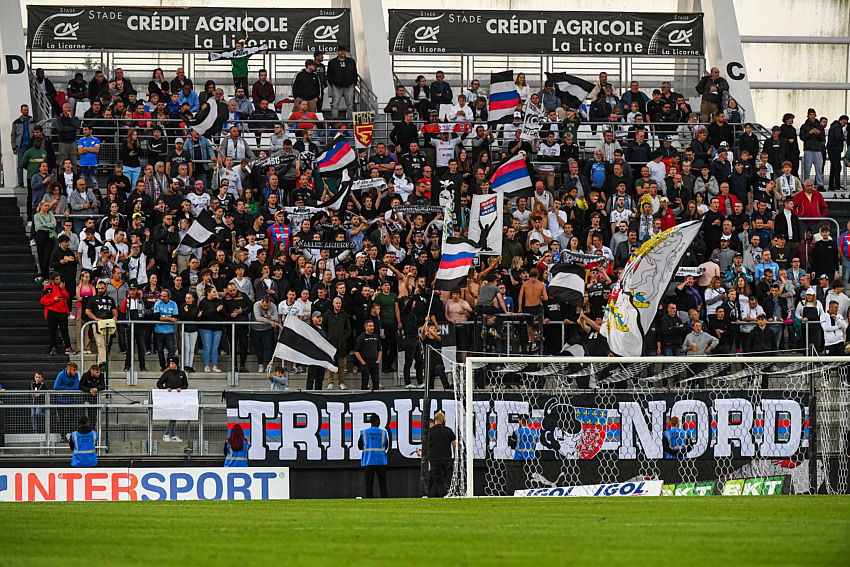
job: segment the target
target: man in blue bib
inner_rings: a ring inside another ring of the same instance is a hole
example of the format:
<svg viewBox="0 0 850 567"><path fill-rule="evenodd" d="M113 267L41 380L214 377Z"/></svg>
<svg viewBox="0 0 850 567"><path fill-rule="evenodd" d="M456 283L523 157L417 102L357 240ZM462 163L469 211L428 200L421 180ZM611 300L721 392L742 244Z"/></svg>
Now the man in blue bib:
<svg viewBox="0 0 850 567"><path fill-rule="evenodd" d="M74 467L97 467L96 447L98 439L98 433L92 430L89 418L85 416L81 416L78 422L78 429L72 433L69 442L70 448L73 453L71 465Z"/></svg>
<svg viewBox="0 0 850 567"><path fill-rule="evenodd" d="M373 498L374 478L377 474L381 497L388 498L386 469L387 461L387 454L391 441L389 431L380 428L380 419L376 414L372 414L370 418L371 427L362 431L358 441L358 448L362 451L361 464L365 471L366 493L366 498Z"/></svg>

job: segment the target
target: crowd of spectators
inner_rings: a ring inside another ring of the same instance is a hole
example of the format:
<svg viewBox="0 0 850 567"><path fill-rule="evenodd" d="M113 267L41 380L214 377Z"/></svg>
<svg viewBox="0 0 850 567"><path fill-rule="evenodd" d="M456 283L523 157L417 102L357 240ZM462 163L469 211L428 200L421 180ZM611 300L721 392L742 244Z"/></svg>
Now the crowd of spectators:
<svg viewBox="0 0 850 567"><path fill-rule="evenodd" d="M244 77L234 75L233 99L209 80L199 92L181 68L169 82L158 68L143 92L117 68L110 79L98 70L88 83L79 73L71 82L50 140L23 108L10 133L21 164L18 182L30 188L33 232L51 327L111 317L160 321L135 332L140 367L145 370L145 355L157 351L161 365L184 343L182 366L192 373L199 337L205 371L218 372L217 355L230 349L228 321L255 323L235 328L237 367L247 372L249 349L263 373L271 360L275 333L287 317L298 317L323 330L336 349L340 372L328 375L328 388L344 384L346 363L402 373L408 388L421 384L425 371L422 344L439 347L442 339L431 324L455 322L457 350L466 352L477 339L463 322L501 312L529 313L542 323L564 322L565 328L529 327L527 352L559 353L566 342L583 342L597 333L611 290L630 255L654 235L685 221L703 219L703 228L681 264L695 269L693 277L676 278L645 338L647 353L664 354L778 350L810 344L833 352L850 303L842 291L850 270L850 231L837 234L828 222L812 222L829 214L822 195L824 162L830 162L829 189L837 189L846 155L847 115L830 122L811 109L798 132L791 114L762 141L728 92L728 85L715 68L695 86L702 102L696 111L666 81L646 95L635 80L619 95L601 72L586 110L563 105L549 82L536 92L519 73L516 82L520 101L510 123L494 125L487 122L487 99L477 79L456 96L440 71L431 84L421 75L409 93L401 84L383 109L395 123L388 140L377 140L374 152L360 151L354 178L384 180L349 197L339 211L313 209L338 191L340 172L323 176L313 167L321 150L312 136L322 130L328 139L339 131L338 112L342 100L351 108L356 68L342 47L326 68L318 51L292 81L294 112L287 123L274 110L275 93L263 69L248 96ZM534 187L506 195L501 256L482 257L462 290L432 293L441 247L443 217L430 211L399 213L394 206L440 204L440 192L456 195L455 233L467 235L471 195L491 193L489 181L499 162L523 154ZM587 269L587 291L582 308L568 306L546 296L551 265L581 258ZM190 128L191 118L210 100L228 101L229 117L221 133L206 139ZM180 243L194 220L207 209L218 223L216 240L198 250ZM103 136L115 137L120 159L105 176L97 164ZM540 138L528 142L521 135L525 112L533 105L542 110ZM379 337L379 355L367 364L357 345L362 334ZM316 114L329 84L333 117L321 123ZM252 159L268 156L292 157L278 166L252 167ZM456 132L427 127L441 121L473 124ZM128 335L120 328L116 339L130 366ZM100 363L110 346L94 332ZM75 104L91 103L82 119L76 117ZM322 388L324 376L311 376L311 387ZM50 335L55 353L59 335Z"/></svg>

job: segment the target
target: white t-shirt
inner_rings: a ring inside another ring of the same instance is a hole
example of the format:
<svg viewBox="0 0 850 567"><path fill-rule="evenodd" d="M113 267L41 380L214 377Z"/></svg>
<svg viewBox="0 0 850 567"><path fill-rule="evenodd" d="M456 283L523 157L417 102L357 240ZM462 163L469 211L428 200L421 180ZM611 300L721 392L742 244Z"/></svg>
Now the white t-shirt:
<svg viewBox="0 0 850 567"><path fill-rule="evenodd" d="M66 197L67 199L72 194L75 189L74 182L74 173L70 173L72 174L62 173L65 187Z"/></svg>
<svg viewBox="0 0 850 567"><path fill-rule="evenodd" d="M191 213L196 216L200 214L204 209L209 207L210 202L210 198L209 194L205 193L198 194L193 191L184 197L191 203Z"/></svg>
<svg viewBox="0 0 850 567"><path fill-rule="evenodd" d="M552 233L547 229L542 229L541 231L533 230L530 231L528 236L529 242L533 241L535 238L541 242L540 251L543 252L548 251L548 245L544 243L543 235L549 238L552 238Z"/></svg>
<svg viewBox="0 0 850 567"><path fill-rule="evenodd" d="M552 233L553 239L557 239L563 232L563 229L557 220L556 215L554 211L548 213L548 228ZM567 222L568 218L566 212L561 210L556 214L562 221Z"/></svg>
<svg viewBox="0 0 850 567"><path fill-rule="evenodd" d="M624 221L628 223L632 215L632 211L628 209L625 209L621 212L615 209L610 212L609 217L612 224L618 226L620 222Z"/></svg>
<svg viewBox="0 0 850 567"><path fill-rule="evenodd" d="M248 260L249 264L257 260L257 252L265 248L265 247L258 244L251 245L249 244L245 247L249 253Z"/></svg>
<svg viewBox="0 0 850 567"><path fill-rule="evenodd" d="M304 316L303 315L302 304L300 300L295 300L291 306L287 304L286 299L278 305L278 312L282 322L285 322L287 315L293 315L300 318Z"/></svg>
<svg viewBox="0 0 850 567"><path fill-rule="evenodd" d="M455 157L455 147L462 142L461 137L454 137L446 141L436 138L431 140L431 144L435 146L436 150L436 165L439 167L448 167L449 160Z"/></svg>
<svg viewBox="0 0 850 567"><path fill-rule="evenodd" d="M513 218L516 218L520 220L520 226L530 226L530 216L531 212L528 208L524 211L520 212L522 211L517 210L512 213Z"/></svg>

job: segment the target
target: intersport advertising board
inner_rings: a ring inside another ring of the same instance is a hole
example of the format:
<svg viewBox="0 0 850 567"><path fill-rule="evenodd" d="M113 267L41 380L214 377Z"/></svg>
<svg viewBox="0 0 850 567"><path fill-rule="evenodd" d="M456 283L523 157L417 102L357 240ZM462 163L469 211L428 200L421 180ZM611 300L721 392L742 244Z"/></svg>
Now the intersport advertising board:
<svg viewBox="0 0 850 567"><path fill-rule="evenodd" d="M154 469L132 468L4 469L0 469L0 502L55 501L140 501L191 500L268 500L289 499L289 469L284 467L221 468L162 468Z"/></svg>

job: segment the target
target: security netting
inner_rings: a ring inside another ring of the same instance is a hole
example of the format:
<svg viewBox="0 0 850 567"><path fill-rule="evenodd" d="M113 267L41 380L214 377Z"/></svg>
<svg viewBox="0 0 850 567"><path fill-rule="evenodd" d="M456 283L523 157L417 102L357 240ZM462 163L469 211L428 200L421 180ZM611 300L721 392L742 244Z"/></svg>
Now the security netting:
<svg viewBox="0 0 850 567"><path fill-rule="evenodd" d="M458 433L458 458L451 491L452 496L511 495L518 490L662 479L669 494L800 493L848 493L848 457L850 450L850 362L827 362L802 356L777 358L701 357L698 363L686 357L661 357L633 362L582 363L570 358L510 357L452 365L456 403L455 429ZM468 429L466 419L472 409L472 426ZM473 466L467 462L468 451L472 451Z"/></svg>

